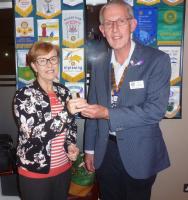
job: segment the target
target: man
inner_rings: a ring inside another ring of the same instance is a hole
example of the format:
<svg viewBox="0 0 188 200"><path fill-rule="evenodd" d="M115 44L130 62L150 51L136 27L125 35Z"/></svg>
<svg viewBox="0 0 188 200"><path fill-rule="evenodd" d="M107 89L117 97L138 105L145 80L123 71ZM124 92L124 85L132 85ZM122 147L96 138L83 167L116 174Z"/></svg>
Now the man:
<svg viewBox="0 0 188 200"><path fill-rule="evenodd" d="M88 105L82 104L82 109L77 101L77 107L83 116L91 119L86 120L85 137L85 161L88 170L96 172L101 194L102 200L149 200L151 195L151 189L158 172L170 166L168 155L159 125L159 121L163 118L166 110L169 96L171 71L169 56L163 52L153 48L143 46L131 40L131 33L136 29L137 22L133 15L132 9L127 3L112 0L102 7L100 14L100 30L112 48L103 59L95 62L92 67L90 87L88 101Z"/></svg>

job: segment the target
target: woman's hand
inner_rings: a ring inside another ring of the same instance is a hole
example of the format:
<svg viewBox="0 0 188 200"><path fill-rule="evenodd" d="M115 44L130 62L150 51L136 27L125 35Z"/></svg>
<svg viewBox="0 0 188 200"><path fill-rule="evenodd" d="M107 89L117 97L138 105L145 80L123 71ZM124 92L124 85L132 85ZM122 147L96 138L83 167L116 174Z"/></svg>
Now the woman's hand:
<svg viewBox="0 0 188 200"><path fill-rule="evenodd" d="M68 157L71 161L75 161L76 160L79 153L79 149L75 144L71 143L68 147L68 151L67 155Z"/></svg>
<svg viewBox="0 0 188 200"><path fill-rule="evenodd" d="M83 109L83 108L87 107L88 104L87 103L86 99L80 98L74 98L76 99L71 99L67 102L67 106L68 110L71 114L75 114L82 111Z"/></svg>

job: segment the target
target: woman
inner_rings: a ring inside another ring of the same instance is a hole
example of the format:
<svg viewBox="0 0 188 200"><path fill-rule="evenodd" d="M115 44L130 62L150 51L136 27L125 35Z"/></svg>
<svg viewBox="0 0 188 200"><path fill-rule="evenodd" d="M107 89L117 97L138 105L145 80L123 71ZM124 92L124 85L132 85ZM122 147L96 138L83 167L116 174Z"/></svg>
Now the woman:
<svg viewBox="0 0 188 200"><path fill-rule="evenodd" d="M77 128L74 117L68 112L66 103L71 97L68 89L64 86L53 81L58 77L59 55L59 48L51 43L41 42L36 42L29 51L26 60L36 74L36 80L30 85L18 90L16 93L14 101L14 109L19 128L19 133L17 151L18 160L17 161L21 195L24 200L31 200L35 199L40 200L63 200L67 199L67 194L70 181L70 174L71 160L75 160L79 152L76 146L76 136Z"/></svg>

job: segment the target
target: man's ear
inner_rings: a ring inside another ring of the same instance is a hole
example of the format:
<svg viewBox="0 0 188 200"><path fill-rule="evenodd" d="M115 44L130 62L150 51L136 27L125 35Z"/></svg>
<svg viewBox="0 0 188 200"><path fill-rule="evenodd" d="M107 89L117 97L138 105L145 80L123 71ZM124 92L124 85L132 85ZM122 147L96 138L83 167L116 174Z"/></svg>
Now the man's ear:
<svg viewBox="0 0 188 200"><path fill-rule="evenodd" d="M104 26L103 25L99 25L99 29L101 32L103 36L104 38L105 36Z"/></svg>
<svg viewBox="0 0 188 200"><path fill-rule="evenodd" d="M136 30L137 24L137 20L135 18L130 20L132 21L130 22L131 24L131 32L134 32L135 28Z"/></svg>

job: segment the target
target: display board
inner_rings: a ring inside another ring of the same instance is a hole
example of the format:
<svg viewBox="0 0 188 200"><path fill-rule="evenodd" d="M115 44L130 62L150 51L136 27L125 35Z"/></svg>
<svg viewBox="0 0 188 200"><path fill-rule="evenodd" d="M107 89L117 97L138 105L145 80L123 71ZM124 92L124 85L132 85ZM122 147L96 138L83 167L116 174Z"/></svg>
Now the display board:
<svg viewBox="0 0 188 200"><path fill-rule="evenodd" d="M81 97L85 96L86 71L89 71L89 62L101 57L103 54L98 55L98 48L101 43L99 40L103 41L100 34L94 34L98 25L98 12L95 16L95 7L99 11L97 4L101 7L104 1L62 0L16 0L14 5L15 9L15 27L16 67L17 89L33 81L35 77L31 69L26 64L26 55L33 42L41 40L51 42L60 46L61 52L61 62L59 68L59 82L63 83L72 91L79 92ZM183 71L182 66L185 9L185 2L182 0L126 0L129 4L133 6L135 17L138 21L138 25L133 35L133 39L151 47L160 49L170 55L172 70L170 95L167 110L165 117L170 119L175 118L181 118L182 114L182 105L181 101L182 95L182 75ZM86 2L89 6L85 7ZM87 84L89 86L89 78ZM92 11L90 14L86 13Z"/></svg>
<svg viewBox="0 0 188 200"><path fill-rule="evenodd" d="M138 22L137 27L132 37L143 44L157 48L169 54L171 61L171 67L172 71L171 78L171 84L169 101L165 117L168 118L181 118L182 108L181 102L182 94L182 76L183 72L182 67L182 62L184 34L185 3L183 0L136 0L138 1L128 2L134 6L134 15Z"/></svg>
<svg viewBox="0 0 188 200"><path fill-rule="evenodd" d="M16 72L17 88L20 88L30 83L35 79L35 75L26 62L26 56L30 47L31 47L34 42L39 41L44 41L52 43L59 46L61 54L59 69L59 74L58 81L62 83L72 91L79 92L81 97L85 97L85 68L84 45L85 42L84 37L84 4L83 0L17 0L14 2L15 14L15 31L16 63Z"/></svg>

